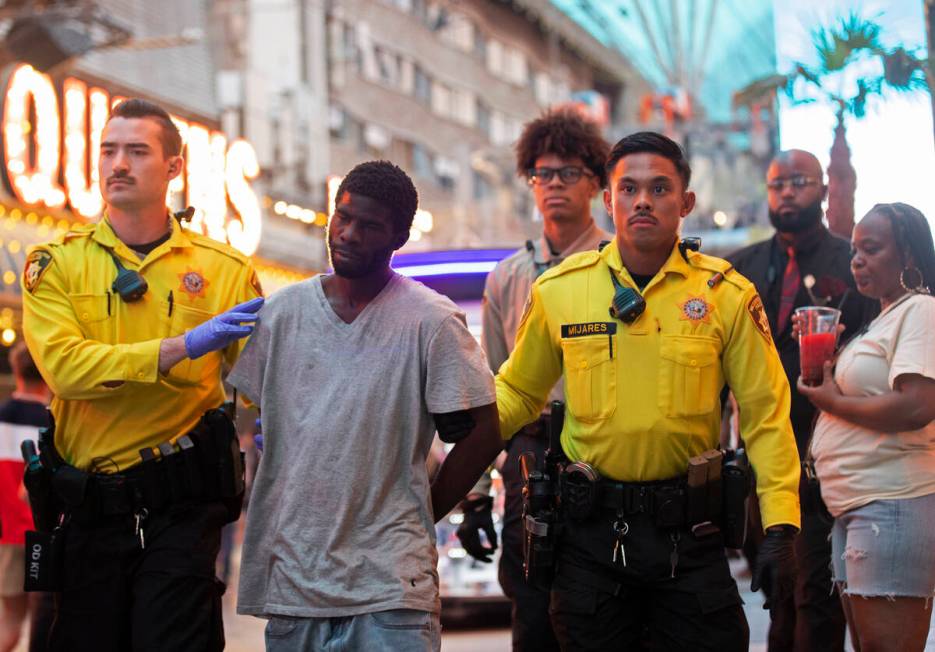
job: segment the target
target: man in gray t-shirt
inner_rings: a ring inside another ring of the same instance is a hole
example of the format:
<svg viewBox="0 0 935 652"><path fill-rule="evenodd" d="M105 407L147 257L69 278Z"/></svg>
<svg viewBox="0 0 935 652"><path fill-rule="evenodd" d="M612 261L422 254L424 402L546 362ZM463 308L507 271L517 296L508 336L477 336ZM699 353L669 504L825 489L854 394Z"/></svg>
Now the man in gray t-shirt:
<svg viewBox="0 0 935 652"><path fill-rule="evenodd" d="M242 557L238 612L270 618L265 638L268 650L370 649L436 650L440 648L438 583L434 523L443 517L474 483L501 448L492 376L457 307L451 301L389 269L390 256L406 241L417 201L415 188L402 170L385 161L357 165L342 182L329 228L329 249L334 273L295 284L271 296L229 381L260 406L265 436L264 456L255 478ZM457 442L430 488L425 463L436 427L444 438Z"/></svg>

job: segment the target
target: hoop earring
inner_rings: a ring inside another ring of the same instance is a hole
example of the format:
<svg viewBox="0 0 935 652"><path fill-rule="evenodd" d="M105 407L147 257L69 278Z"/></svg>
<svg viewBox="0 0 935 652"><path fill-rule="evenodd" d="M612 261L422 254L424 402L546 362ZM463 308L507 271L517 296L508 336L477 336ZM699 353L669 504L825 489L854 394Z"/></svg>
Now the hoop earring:
<svg viewBox="0 0 935 652"><path fill-rule="evenodd" d="M900 285L908 292L919 294L929 294L929 290L924 284L924 278L920 270L913 266L908 265L900 272L899 279ZM906 277L907 272L918 274L918 282L914 284L907 282Z"/></svg>

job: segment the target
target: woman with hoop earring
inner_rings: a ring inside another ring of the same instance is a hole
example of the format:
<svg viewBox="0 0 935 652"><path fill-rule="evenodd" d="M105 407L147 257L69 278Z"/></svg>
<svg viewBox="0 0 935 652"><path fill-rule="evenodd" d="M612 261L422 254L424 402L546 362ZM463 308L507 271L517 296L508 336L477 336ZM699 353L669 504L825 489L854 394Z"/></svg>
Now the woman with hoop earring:
<svg viewBox="0 0 935 652"><path fill-rule="evenodd" d="M855 649L861 652L880 650L923 651L930 626L935 579L935 298L929 293L935 286L935 250L928 222L920 211L904 203L876 204L854 229L851 268L859 293L880 301L880 315L840 348L834 367L827 362L821 386L807 386L799 379L798 388L820 411L810 446L824 501L835 520L832 532L833 577L838 584Z"/></svg>

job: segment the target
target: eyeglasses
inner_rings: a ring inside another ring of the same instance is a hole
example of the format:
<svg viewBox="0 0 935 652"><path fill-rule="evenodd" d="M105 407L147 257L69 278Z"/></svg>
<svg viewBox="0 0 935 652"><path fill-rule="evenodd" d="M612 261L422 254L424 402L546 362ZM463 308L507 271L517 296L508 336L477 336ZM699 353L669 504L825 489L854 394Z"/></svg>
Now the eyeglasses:
<svg viewBox="0 0 935 652"><path fill-rule="evenodd" d="M529 169L527 173L529 185L544 185L549 183L557 172L560 182L567 184L573 184L580 180L582 176L594 177L593 173L579 166L566 166L559 168L542 167Z"/></svg>
<svg viewBox="0 0 935 652"><path fill-rule="evenodd" d="M781 192L787 184L794 190L797 191L812 185L819 184L821 180L814 178L801 175L786 179L776 179L766 182L767 189L772 192Z"/></svg>

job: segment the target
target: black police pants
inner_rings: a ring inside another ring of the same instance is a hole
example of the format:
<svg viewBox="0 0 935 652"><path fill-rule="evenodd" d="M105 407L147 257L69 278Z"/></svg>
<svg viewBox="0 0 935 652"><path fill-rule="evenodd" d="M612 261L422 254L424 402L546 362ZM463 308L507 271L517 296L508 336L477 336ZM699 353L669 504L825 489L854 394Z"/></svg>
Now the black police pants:
<svg viewBox="0 0 935 652"><path fill-rule="evenodd" d="M501 534L501 554L499 568L499 580L502 588L512 604L512 652L557 652L559 647L552 629L549 614L549 592L527 584L523 576L523 552L522 493L523 483L519 462L520 455L525 452L534 452L540 465L544 459L548 440L542 436L531 436L521 431L512 438L509 445L507 458L502 468L505 490L504 522Z"/></svg>
<svg viewBox="0 0 935 652"><path fill-rule="evenodd" d="M215 560L220 546L220 530L227 517L227 508L220 502L179 503L151 515L143 523L145 549L135 531L133 515L103 518L88 524L74 520L68 525L65 543L63 591L58 597L50 647L53 652L93 651L98 652L215 652L224 648L221 602L224 586L215 577Z"/></svg>
<svg viewBox="0 0 935 652"><path fill-rule="evenodd" d="M560 541L559 559L551 595L551 615L556 634L564 651L598 651L648 649L662 651L691 651L744 652L748 649L749 630L736 584L730 573L720 533L697 540L686 530L661 530L654 525L651 516L640 514L625 517L628 528L619 562L613 561L615 514L605 509L601 515L584 522L565 521L565 529ZM674 576L672 570L673 551L678 554Z"/></svg>
<svg viewBox="0 0 935 652"><path fill-rule="evenodd" d="M819 491L808 484L803 474L800 490L802 528L795 540L795 550L798 566L794 595L773 604L770 610L771 621L768 638L769 652L844 652L846 622L837 589L832 586L830 534L832 523L824 508Z"/></svg>

